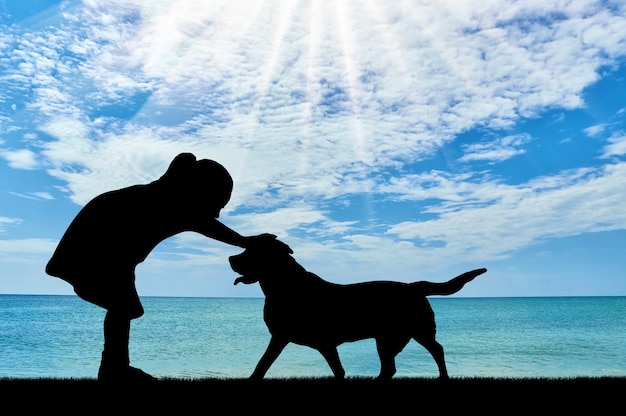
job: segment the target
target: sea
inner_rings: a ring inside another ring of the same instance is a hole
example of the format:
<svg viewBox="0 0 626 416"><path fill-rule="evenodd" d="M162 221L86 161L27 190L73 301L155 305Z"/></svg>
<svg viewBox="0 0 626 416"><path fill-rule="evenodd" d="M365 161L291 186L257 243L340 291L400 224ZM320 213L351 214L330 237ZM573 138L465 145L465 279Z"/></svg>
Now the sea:
<svg viewBox="0 0 626 416"><path fill-rule="evenodd" d="M437 339L444 347L449 374L454 377L559 378L612 376L626 376L626 297L537 297L481 298L431 297L430 301L437 319ZM263 298L143 297L145 315L131 322L130 363L157 377L192 379L201 378L244 378L249 376L268 344L270 336L263 320ZM75 296L37 295L0 295L0 378L96 378L103 342L102 328L105 311ZM267 373L267 378L308 377L330 377L332 373L319 353L311 348L289 344ZM380 367L374 340L364 340L340 345L339 354L348 377L369 377L378 375ZM397 377L438 377L437 366L425 349L412 340L396 358Z"/></svg>

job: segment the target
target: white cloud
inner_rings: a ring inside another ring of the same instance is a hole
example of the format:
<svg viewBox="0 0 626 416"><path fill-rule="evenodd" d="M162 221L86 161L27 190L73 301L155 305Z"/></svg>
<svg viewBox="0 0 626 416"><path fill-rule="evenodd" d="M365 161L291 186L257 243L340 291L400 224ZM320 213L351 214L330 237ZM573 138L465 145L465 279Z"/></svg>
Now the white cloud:
<svg viewBox="0 0 626 416"><path fill-rule="evenodd" d="M14 262L31 262L33 258L42 258L42 256L48 257L53 252L56 247L56 243L50 240L33 238L34 239L24 239L4 240L0 239L0 260L7 263Z"/></svg>
<svg viewBox="0 0 626 416"><path fill-rule="evenodd" d="M622 156L626 155L626 135L620 134L612 137L608 139L609 144L605 146L604 151L602 158L608 158L614 156Z"/></svg>
<svg viewBox="0 0 626 416"><path fill-rule="evenodd" d="M499 2L485 6L467 8L445 3L404 6L374 3L356 6L325 3L276 8L233 1L218 6L180 0L175 7L158 3L119 1L105 4L87 3L87 9L75 9L82 33L63 30L25 43L23 74L35 73L27 67L38 68L37 100L31 106L53 117L44 129L66 130L46 153L55 166L82 159L91 175L64 175L77 201L84 201L97 192L89 187L114 187L127 181L97 173L101 159L112 157L118 172L139 172L131 161L155 165L146 158L165 159L172 149L128 159L101 152L110 147L124 153L129 133L141 129L141 122L160 122L152 115L183 111L192 116L177 129L152 129L145 142L155 148L172 139L206 154L214 154L230 166L239 166L244 183L251 177L242 162L233 160L232 149L240 149L237 156L258 155L250 165L259 181L267 183L288 177L298 182L298 172L302 172L301 189L331 196L344 184L336 178L360 166L376 167L424 158L453 135L477 125L507 126L522 116L530 116L549 106L579 107L581 89L598 79L597 70L611 57L622 54L620 36L625 34L619 13L612 15L593 2L567 4L534 2L516 3ZM123 102L136 93L150 93L137 114L136 124L115 130L121 137L100 131L88 114L77 108L78 102L98 98L90 106ZM523 150L512 146L487 154L467 154L466 159L484 157L507 158ZM64 45L74 45L76 55L88 59L77 65L75 57L53 60ZM562 15L561 19L536 20L532 17ZM47 76L53 66L61 75ZM100 156L89 158L82 153L95 152ZM263 188L260 183L249 190Z"/></svg>
<svg viewBox="0 0 626 416"><path fill-rule="evenodd" d="M493 188L498 186L497 183L493 183L471 182L472 174L468 173L462 174L451 174L444 172L434 171L424 173L403 175L391 178L387 184L384 184L377 188L378 192L390 194L401 200L410 200L417 201L429 199L433 199L444 200L449 202L453 201L461 203L472 199L467 196L472 196L479 195L479 201L491 200L488 195L494 195L493 199L497 198L493 192Z"/></svg>
<svg viewBox="0 0 626 416"><path fill-rule="evenodd" d="M416 222L407 221L390 227L388 233L403 239L431 242L445 242L448 255L482 258L496 258L549 238L556 238L592 232L626 229L626 214L623 209L624 201L622 189L626 179L626 163L618 163L605 166L597 170L584 169L555 176L541 178L516 186L492 183L484 184L465 184L464 191L470 194L461 197L458 190L459 184L454 182L455 188L449 190L452 196L438 207L429 209L438 216L431 220ZM456 200L475 201L474 205L458 204Z"/></svg>
<svg viewBox="0 0 626 416"><path fill-rule="evenodd" d="M509 136L487 143L477 143L465 146L465 155L458 160L463 161L471 161L484 160L498 162L506 160L517 155L525 153L525 150L521 147L531 140L530 136L526 134L519 134L521 135Z"/></svg>
<svg viewBox="0 0 626 416"><path fill-rule="evenodd" d="M22 221L20 220L15 218L3 217L0 216L0 232L3 232L2 225L5 224L18 224Z"/></svg>
<svg viewBox="0 0 626 416"><path fill-rule="evenodd" d="M317 235L317 237L323 237L327 235L333 235L342 234L349 230L351 225L355 222L351 221L341 222L330 220L326 214L318 210L312 206L298 206L294 207L278 208L271 212L256 214L239 214L230 219L238 225L236 228L252 233L256 233L260 232L258 226L262 224L263 230L267 230L279 236L285 236L297 233L305 233L309 230Z"/></svg>
<svg viewBox="0 0 626 416"><path fill-rule="evenodd" d="M38 168L39 164L37 160L37 154L30 150L26 149L21 149L19 150L0 150L0 157L4 158L8 162L9 166L15 169L19 169L32 170Z"/></svg>
<svg viewBox="0 0 626 416"><path fill-rule="evenodd" d="M591 137L595 137L602 133L605 129L606 129L607 125L603 123L601 124L595 125L585 128L584 130L587 135Z"/></svg>
<svg viewBox="0 0 626 416"><path fill-rule="evenodd" d="M35 200L40 200L42 199L47 200L51 200L55 198L49 193L47 192L34 192L27 194L23 194L15 192L10 192L11 194L16 195L23 198Z"/></svg>

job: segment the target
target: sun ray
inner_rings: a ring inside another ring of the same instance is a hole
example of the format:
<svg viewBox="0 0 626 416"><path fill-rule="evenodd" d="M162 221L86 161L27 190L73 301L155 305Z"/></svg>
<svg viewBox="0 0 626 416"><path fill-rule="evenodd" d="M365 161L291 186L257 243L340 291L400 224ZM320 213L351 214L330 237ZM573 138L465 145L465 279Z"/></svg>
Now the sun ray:
<svg viewBox="0 0 626 416"><path fill-rule="evenodd" d="M351 14L349 9L345 2L335 2L336 10L336 17L338 21L338 37L340 43L346 80L348 88L348 95L350 103L350 121L354 140L352 148L354 156L353 173L364 185L370 181L362 181L368 174L367 165L371 163L374 156L366 140L363 122L364 101L363 86L361 82L361 70L356 58L357 54L354 33L355 28L353 21L356 17ZM367 188L362 194L363 209L365 221L371 225L375 217L371 191Z"/></svg>
<svg viewBox="0 0 626 416"><path fill-rule="evenodd" d="M169 56L176 56L173 65L168 66L168 72L162 75L162 81L164 85L175 84L174 79L187 72L189 67L195 64L194 60L208 50L213 51L234 51L240 49L245 42L246 37L254 35L253 31L260 18L263 7L263 2L254 2L226 0L212 1L209 7L202 3L190 2L180 2L178 6L187 8L188 14L194 16L194 20L205 23L197 33L191 32L189 28L171 28L175 30L180 30L185 32L186 37L182 38L180 47L172 45L168 51L162 52ZM162 113L163 106L157 98L150 96L142 105L128 122L133 123L137 118L147 114L153 115ZM163 28L159 22L172 23L171 8L165 7L149 17L151 21L144 23L153 27L144 29L157 34ZM233 174L238 175L246 164L248 155L244 147L238 154L237 166L232 168ZM204 103L200 102L188 103L192 113L191 118L201 114ZM187 105L179 101L172 109L174 113ZM215 81L208 78L196 82L210 82ZM258 112L260 99L254 109ZM150 53L154 53L155 48L148 48ZM246 134L251 135L252 125ZM222 54L219 59L229 59ZM163 116L171 117L171 113ZM188 121L190 116L185 116Z"/></svg>
<svg viewBox="0 0 626 416"><path fill-rule="evenodd" d="M312 133L312 126L314 115L314 96L315 86L317 79L317 61L319 57L322 19L321 19L320 2L314 1L309 3L308 18L308 30L307 61L305 71L305 97L302 136L300 140L301 148L299 153L301 158L300 167L300 173L306 173L310 167L309 163L310 157L308 152Z"/></svg>
<svg viewBox="0 0 626 416"><path fill-rule="evenodd" d="M254 141L258 130L264 105L270 97L270 90L279 58L280 59L289 27L292 22L296 2L286 1L282 7L278 7L273 10L280 10L278 17L278 24L272 30L272 37L271 44L269 48L269 54L264 61L263 67L259 69L259 81L256 88L255 95L255 99L251 109L245 117L240 123L242 127L242 131L240 139L245 143L250 143ZM235 170L236 175L240 172L244 171L249 159L249 151L247 147L243 146L240 151L238 164Z"/></svg>
<svg viewBox="0 0 626 416"><path fill-rule="evenodd" d="M253 120L258 120L264 101L268 100L270 87L272 83L272 78L283 48L289 27L292 22L296 2L288 1L283 3L284 7L278 8L282 11L279 17L279 22L275 29L270 48L270 54L264 67L256 94L257 98L251 114Z"/></svg>
<svg viewBox="0 0 626 416"><path fill-rule="evenodd" d="M354 135L354 147L355 159L359 161L365 161L367 158L367 151L365 147L363 128L361 120L361 96L360 98L361 86L359 80L359 69L356 62L355 55L355 43L353 37L353 30L352 17L350 14L345 2L339 1L335 2L338 27L338 37L341 48L346 81L348 89L347 91L350 103L352 128Z"/></svg>
<svg viewBox="0 0 626 416"><path fill-rule="evenodd" d="M166 54L175 57L176 61L168 69L168 73L163 75L163 80L167 84L170 77L175 78L197 59L198 50L202 51L206 49L207 43L211 42L219 45L224 49L235 49L241 46L242 40L250 31L258 19L263 6L256 2L251 3L226 0L219 0L211 3L211 7L206 7L200 4L180 2L181 5L190 4L187 9L198 8L192 12L197 21L210 22L194 34L187 28L172 28L181 32L179 41L170 47ZM164 7L158 15L151 17L150 28L145 35L151 35L164 29L160 22L168 25L172 18L170 8ZM152 100L148 100L145 105L149 104ZM186 36L181 33L187 31Z"/></svg>

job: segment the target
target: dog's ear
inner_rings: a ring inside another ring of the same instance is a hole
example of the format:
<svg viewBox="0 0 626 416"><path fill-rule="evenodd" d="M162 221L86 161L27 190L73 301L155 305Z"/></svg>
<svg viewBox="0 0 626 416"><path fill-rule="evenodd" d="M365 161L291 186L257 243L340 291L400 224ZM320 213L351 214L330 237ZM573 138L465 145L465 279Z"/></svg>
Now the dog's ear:
<svg viewBox="0 0 626 416"><path fill-rule="evenodd" d="M283 242L277 239L273 241L273 246L277 251L289 254L293 254L293 251L290 246Z"/></svg>

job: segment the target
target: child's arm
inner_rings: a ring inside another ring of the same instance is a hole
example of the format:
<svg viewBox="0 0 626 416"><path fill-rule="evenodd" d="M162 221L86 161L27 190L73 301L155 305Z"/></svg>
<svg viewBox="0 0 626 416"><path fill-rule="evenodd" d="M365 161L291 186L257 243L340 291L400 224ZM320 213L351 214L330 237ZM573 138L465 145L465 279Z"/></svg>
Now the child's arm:
<svg viewBox="0 0 626 416"><path fill-rule="evenodd" d="M210 238L232 245L244 248L250 245L263 240L272 240L277 239L275 235L266 233L255 236L244 237L238 233L217 220L218 219L212 219L207 222L203 228L197 231L203 235Z"/></svg>

